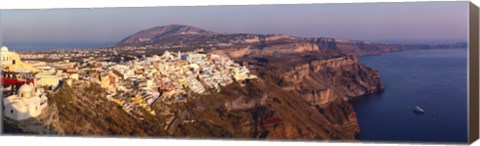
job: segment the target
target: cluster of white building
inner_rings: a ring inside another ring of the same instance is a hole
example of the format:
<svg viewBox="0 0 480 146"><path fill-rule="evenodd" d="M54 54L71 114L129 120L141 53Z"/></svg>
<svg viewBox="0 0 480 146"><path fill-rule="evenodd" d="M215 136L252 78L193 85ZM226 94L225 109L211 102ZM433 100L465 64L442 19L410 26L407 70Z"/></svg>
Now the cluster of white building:
<svg viewBox="0 0 480 146"><path fill-rule="evenodd" d="M95 57L101 57L105 55L106 54L99 52L101 51L97 51L86 49L80 49L78 50L57 50L51 51L53 50L47 51L37 51L20 54L20 57L24 59L36 59L41 60L45 59L56 60L63 60L76 58Z"/></svg>
<svg viewBox="0 0 480 146"><path fill-rule="evenodd" d="M2 90L1 98L4 104L3 115L11 119L19 121L28 119L33 117L37 117L48 105L47 100L46 93L44 90L45 84L48 84L50 81L42 76L38 76L42 71L22 61L17 53L9 51L6 46L1 47L1 51L0 55L2 59L1 64L2 68L2 72L1 76L2 82L1 90ZM52 81L57 83L55 86L58 85L58 79L56 81Z"/></svg>
<svg viewBox="0 0 480 146"><path fill-rule="evenodd" d="M248 79L256 79L255 75L250 74L249 70L244 66L235 63L227 57L211 54L204 54L197 51L172 53L167 51L161 56L143 57L139 59L121 63L103 62L96 62L98 68L93 67L87 76L81 77L99 84L108 91L108 98L123 106L127 112L136 107L144 107L154 115L149 106L155 101L159 100L166 101L185 100L189 95L196 94L207 94L212 91L220 91L221 87L233 83L235 79L238 83ZM84 74L89 71L83 70Z"/></svg>
<svg viewBox="0 0 480 146"><path fill-rule="evenodd" d="M240 83L246 80L256 78L246 67L232 61L230 58L214 54L203 54L201 49L190 52L178 52L174 53L167 51L161 56L143 57L128 61L118 63L105 61L100 57L86 57L80 62L70 62L67 60L54 62L31 61L26 63L21 62L18 54L10 52L5 46L2 50L2 71L24 71L29 70L31 78L36 80L31 83L27 82L7 98L4 98L4 103L6 108L4 112L7 117L18 120L22 120L37 116L45 108L47 99L43 89L52 90L57 89L60 85L60 81L64 81L67 85L74 86L72 82L76 80L80 83L97 83L108 92L106 98L120 105L129 113L137 111L136 108L143 108L155 116L155 112L151 109L151 105L158 100L164 101L165 103L174 102L185 102L188 98L195 94L208 94L212 92L219 92L222 86L226 86L236 81ZM28 56L36 58L45 56L34 56ZM79 55L84 55L85 52Z"/></svg>

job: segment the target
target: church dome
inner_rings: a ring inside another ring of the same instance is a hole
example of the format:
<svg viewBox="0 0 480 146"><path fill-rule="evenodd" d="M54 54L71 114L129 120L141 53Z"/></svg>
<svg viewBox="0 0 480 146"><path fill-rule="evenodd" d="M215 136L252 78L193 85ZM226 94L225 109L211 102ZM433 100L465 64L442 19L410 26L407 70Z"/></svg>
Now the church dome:
<svg viewBox="0 0 480 146"><path fill-rule="evenodd" d="M1 48L1 52L8 52L8 48L6 46L2 46Z"/></svg>
<svg viewBox="0 0 480 146"><path fill-rule="evenodd" d="M32 86L28 84L26 84L22 85L19 89L20 94L21 93L30 92L33 90Z"/></svg>

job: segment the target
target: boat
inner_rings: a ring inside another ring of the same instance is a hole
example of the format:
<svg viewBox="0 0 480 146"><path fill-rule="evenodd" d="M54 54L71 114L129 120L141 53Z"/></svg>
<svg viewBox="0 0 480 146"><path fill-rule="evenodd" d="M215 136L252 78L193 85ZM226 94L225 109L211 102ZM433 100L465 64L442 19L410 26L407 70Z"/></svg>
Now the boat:
<svg viewBox="0 0 480 146"><path fill-rule="evenodd" d="M423 109L418 106L417 106L412 110L416 113L424 113L425 112L424 109Z"/></svg>

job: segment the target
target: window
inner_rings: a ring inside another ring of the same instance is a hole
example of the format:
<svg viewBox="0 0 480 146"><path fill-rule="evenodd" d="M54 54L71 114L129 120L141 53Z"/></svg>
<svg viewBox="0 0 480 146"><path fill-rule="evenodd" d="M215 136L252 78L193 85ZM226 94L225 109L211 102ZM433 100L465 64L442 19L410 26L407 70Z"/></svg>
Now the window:
<svg viewBox="0 0 480 146"><path fill-rule="evenodd" d="M12 64L16 64L16 60L12 60Z"/></svg>
<svg viewBox="0 0 480 146"><path fill-rule="evenodd" d="M13 110L10 111L12 115L14 112Z"/></svg>

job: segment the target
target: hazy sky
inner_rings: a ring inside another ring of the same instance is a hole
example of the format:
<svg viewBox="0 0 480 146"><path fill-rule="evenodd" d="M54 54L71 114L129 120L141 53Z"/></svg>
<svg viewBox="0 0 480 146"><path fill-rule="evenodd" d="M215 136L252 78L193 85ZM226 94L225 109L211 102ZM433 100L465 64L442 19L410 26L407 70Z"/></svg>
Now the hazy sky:
<svg viewBox="0 0 480 146"><path fill-rule="evenodd" d="M279 33L300 36L307 36L330 37L360 40L400 42L440 42L467 41L468 2L420 2L416 3L375 3L353 4L326 4L304 5L271 5L249 6L220 6L198 7L169 7L135 8L72 9L32 10L2 10L0 13L2 42L7 45L48 44L63 44L68 43L73 44L114 43L138 31L156 26L172 24L181 24L194 26L217 32L235 32L264 34Z"/></svg>

